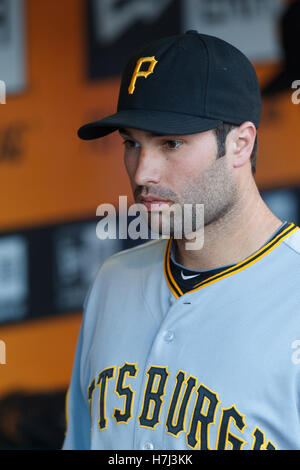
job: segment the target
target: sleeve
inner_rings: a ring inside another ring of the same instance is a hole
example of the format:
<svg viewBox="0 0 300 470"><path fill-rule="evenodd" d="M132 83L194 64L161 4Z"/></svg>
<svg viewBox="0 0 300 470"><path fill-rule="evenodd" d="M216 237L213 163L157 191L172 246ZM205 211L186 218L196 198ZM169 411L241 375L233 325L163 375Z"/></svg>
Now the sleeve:
<svg viewBox="0 0 300 470"><path fill-rule="evenodd" d="M83 318L77 343L75 357L73 365L72 375L70 385L66 395L66 430L62 450L88 450L90 447L90 431L91 423L90 412L87 394L84 396L83 390L81 385L82 381L81 379L82 361L84 361L83 352L84 326L85 305L84 304L83 314Z"/></svg>

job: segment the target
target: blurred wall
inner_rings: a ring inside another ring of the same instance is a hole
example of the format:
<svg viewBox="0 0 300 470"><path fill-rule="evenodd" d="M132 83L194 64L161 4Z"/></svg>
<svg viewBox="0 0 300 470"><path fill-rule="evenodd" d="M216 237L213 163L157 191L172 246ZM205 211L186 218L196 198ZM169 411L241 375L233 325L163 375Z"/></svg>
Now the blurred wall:
<svg viewBox="0 0 300 470"><path fill-rule="evenodd" d="M261 190L272 188L276 188L293 186L298 186L300 181L300 150L298 144L298 140L300 120L300 105L293 104L292 97L295 90L291 88L280 93L267 97L263 97L263 103L261 124L258 133L259 144L256 181L258 186ZM261 86L262 87L272 79L281 69L280 64L260 64L256 66L256 69Z"/></svg>
<svg viewBox="0 0 300 470"><path fill-rule="evenodd" d="M87 28L85 0L27 0L25 4L28 84L27 89L19 95L8 96L7 104L0 107L0 195L1 199L0 224L1 231L37 226L95 216L96 207L102 202L117 204L119 195L127 194L131 203L131 193L122 162L121 145L117 134L113 134L102 140L91 142L80 141L75 134L81 124L114 112L118 94L119 78L88 81L86 77L86 46ZM0 394L17 389L53 389L57 387L67 387L70 377L81 316L81 311L0 327L0 339L6 342L6 365L0 365L1 382ZM300 107L291 103L291 90L264 100L263 118L259 135L259 151L256 180L260 189L282 187L300 184L299 149L297 145ZM262 86L281 66L277 63L260 63L255 65ZM14 158L9 158L8 145L13 145L15 149Z"/></svg>
<svg viewBox="0 0 300 470"><path fill-rule="evenodd" d="M99 201L115 202L119 193L127 192L129 188L122 165L118 144L113 137L104 144L85 144L76 137L77 128L99 110L99 103L103 114L112 111L117 97L118 80L107 80L90 85L86 79L85 48L85 3L81 0L50 1L26 0L26 4L28 88L21 95L8 97L8 104L1 107L0 124L0 137L3 149L8 132L15 130L15 139L20 153L13 159L5 158L2 154L0 196L5 202L0 213L0 224L2 229L23 226L32 226L47 222L62 220L95 214L95 208Z"/></svg>
<svg viewBox="0 0 300 470"><path fill-rule="evenodd" d="M85 78L85 39L84 2L80 0L29 0L25 2L26 26L28 88L21 95L7 96L7 104L0 107L0 196L2 201L0 215L0 231L11 230L95 216L96 208L102 201L116 203L119 194L129 193L129 187L122 164L118 141L114 138L109 138L105 145L96 143L84 145L76 136L77 128L91 116L91 112L100 101L103 112L111 112L117 96L118 80L108 81L90 85ZM1 382L0 394L21 387L44 389L67 386L69 379L80 322L80 312L56 318L51 318L0 327L0 337L6 344L6 365L0 365ZM9 147L15 149L14 158L9 158Z"/></svg>

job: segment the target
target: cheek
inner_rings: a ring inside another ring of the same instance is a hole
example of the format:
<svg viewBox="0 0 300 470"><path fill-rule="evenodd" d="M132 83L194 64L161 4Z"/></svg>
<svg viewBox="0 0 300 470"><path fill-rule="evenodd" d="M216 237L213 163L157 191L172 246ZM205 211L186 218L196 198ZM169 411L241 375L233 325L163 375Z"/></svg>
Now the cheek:
<svg viewBox="0 0 300 470"><path fill-rule="evenodd" d="M124 157L124 162L125 168L130 179L131 180L133 179L136 169L136 160L132 158L130 158L125 152Z"/></svg>
<svg viewBox="0 0 300 470"><path fill-rule="evenodd" d="M209 199L217 188L219 177L225 178L224 169L217 168L224 162L217 162L214 154L208 155L199 154L188 160L186 165L177 171L177 177L174 181L175 188L178 195L180 196L181 202L193 203L193 202L201 200L202 203L207 198Z"/></svg>
<svg viewBox="0 0 300 470"><path fill-rule="evenodd" d="M168 180L173 187L178 189L180 193L181 192L189 187L190 183L196 181L200 181L204 174L208 164L201 156L202 155L188 155L184 156L182 160L174 163L170 165L168 173Z"/></svg>

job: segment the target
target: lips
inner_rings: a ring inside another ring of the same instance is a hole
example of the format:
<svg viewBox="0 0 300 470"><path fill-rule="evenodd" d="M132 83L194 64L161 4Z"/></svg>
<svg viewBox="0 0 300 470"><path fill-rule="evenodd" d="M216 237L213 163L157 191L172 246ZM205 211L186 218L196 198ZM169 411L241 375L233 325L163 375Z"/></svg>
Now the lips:
<svg viewBox="0 0 300 470"><path fill-rule="evenodd" d="M154 211L155 210L161 210L163 206L169 205L170 203L170 201L160 198L153 196L148 196L146 197L142 197L141 196L140 201L147 209L148 210Z"/></svg>

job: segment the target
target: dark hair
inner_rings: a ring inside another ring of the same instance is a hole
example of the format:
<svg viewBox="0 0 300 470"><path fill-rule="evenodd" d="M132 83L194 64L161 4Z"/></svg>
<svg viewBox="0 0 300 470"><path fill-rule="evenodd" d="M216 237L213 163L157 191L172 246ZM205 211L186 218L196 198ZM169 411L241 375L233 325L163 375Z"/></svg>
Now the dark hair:
<svg viewBox="0 0 300 470"><path fill-rule="evenodd" d="M238 127L237 125L223 122L221 125L214 129L214 132L216 136L218 148L218 151L217 158L220 158L225 155L226 151L226 139L229 132L236 127ZM252 176L253 175L254 177L256 170L257 148L258 147L257 142L257 134L256 136L252 152L250 157L251 161Z"/></svg>

